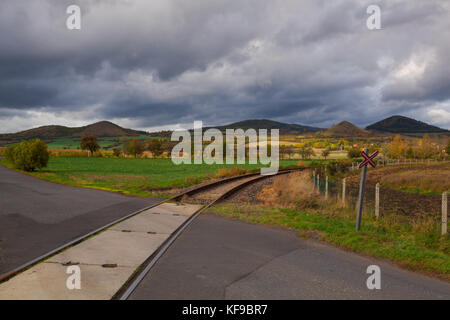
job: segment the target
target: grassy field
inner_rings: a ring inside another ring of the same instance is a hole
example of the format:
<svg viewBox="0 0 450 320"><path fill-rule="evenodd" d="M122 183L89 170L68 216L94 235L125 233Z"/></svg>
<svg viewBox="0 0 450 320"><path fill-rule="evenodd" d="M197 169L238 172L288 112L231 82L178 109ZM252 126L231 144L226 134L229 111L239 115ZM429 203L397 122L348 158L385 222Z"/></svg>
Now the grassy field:
<svg viewBox="0 0 450 320"><path fill-rule="evenodd" d="M57 138L47 144L49 149L80 149L80 138ZM119 143L120 137L98 137L98 143L102 149L112 149L111 145ZM156 137L150 137L145 135L141 135L143 136L129 137L129 139L140 139L145 140L154 138ZM121 144L114 147L122 148Z"/></svg>
<svg viewBox="0 0 450 320"><path fill-rule="evenodd" d="M218 170L222 168L231 169L235 165L174 165L170 159L120 158L55 157L50 159L48 167L42 170L30 174L34 176L50 181L69 185L87 187L120 192L137 196L151 196L165 189L185 187L199 183L216 175ZM257 170L261 165L239 165L239 167L248 170ZM282 161L281 165L293 165L297 161ZM11 165L2 160L2 164L10 167Z"/></svg>
<svg viewBox="0 0 450 320"><path fill-rule="evenodd" d="M378 182L383 185L390 188L409 193L432 194L442 194L442 192L450 190L450 162L438 163L424 164L417 164L398 166L391 166L379 168L373 170L369 170L367 176L367 184L374 185ZM357 185L360 179L359 174L351 176L347 180L348 182Z"/></svg>

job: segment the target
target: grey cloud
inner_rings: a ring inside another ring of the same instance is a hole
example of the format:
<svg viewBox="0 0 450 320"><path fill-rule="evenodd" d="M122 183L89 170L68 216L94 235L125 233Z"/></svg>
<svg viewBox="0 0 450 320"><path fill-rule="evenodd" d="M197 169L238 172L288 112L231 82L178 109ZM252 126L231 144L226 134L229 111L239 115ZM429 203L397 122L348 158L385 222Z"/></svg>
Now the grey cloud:
<svg viewBox="0 0 450 320"><path fill-rule="evenodd" d="M447 65L450 52L449 6L444 1L432 0L422 3L407 1L381 1L383 31L369 31L365 26L367 5L372 1L256 0L234 1L220 0L102 1L4 0L0 7L0 121L7 118L4 110L43 110L51 114L67 116L67 112L75 112L88 123L94 116L99 119L126 119L141 128L202 120L207 123L218 124L250 118L269 118L292 123L326 126L345 119L363 125L395 113L424 115L438 104L440 108L448 108L450 97L450 72ZM394 76L400 67L424 52L433 52L433 58L427 61L423 74L413 81L411 77L403 79ZM82 31L70 31L65 28L66 6L73 3L80 4L83 14ZM381 59L388 61L386 65L380 64ZM444 125L450 127L450 118Z"/></svg>

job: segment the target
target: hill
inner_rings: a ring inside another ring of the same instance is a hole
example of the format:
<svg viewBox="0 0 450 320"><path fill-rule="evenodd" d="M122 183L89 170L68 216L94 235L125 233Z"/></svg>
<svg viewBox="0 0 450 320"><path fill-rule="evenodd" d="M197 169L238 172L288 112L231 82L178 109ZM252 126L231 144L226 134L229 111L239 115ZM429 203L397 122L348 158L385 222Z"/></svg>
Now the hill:
<svg viewBox="0 0 450 320"><path fill-rule="evenodd" d="M417 120L402 116L396 115L375 123L366 127L367 130L371 130L384 132L404 134L413 133L446 133L450 131L443 129Z"/></svg>
<svg viewBox="0 0 450 320"><path fill-rule="evenodd" d="M302 134L310 132L316 132L322 130L321 128L300 125L298 124L290 124L264 119L257 119L253 120L248 120L237 122L230 124L222 126L216 128L222 131L226 129L243 129L245 130L250 128L257 129L279 129L281 134Z"/></svg>
<svg viewBox="0 0 450 320"><path fill-rule="evenodd" d="M327 129L316 133L317 136L330 137L368 137L371 133L367 131L362 129L355 125L347 121L343 121Z"/></svg>
<svg viewBox="0 0 450 320"><path fill-rule="evenodd" d="M108 137L131 136L136 136L146 134L146 132L123 128L113 123L106 121L102 121L93 124L81 127L69 127L54 125L44 126L19 132L10 134L6 134L0 135L0 139L5 140L11 140L26 139L39 138L45 140L66 137L81 137L87 135L94 135L98 137Z"/></svg>

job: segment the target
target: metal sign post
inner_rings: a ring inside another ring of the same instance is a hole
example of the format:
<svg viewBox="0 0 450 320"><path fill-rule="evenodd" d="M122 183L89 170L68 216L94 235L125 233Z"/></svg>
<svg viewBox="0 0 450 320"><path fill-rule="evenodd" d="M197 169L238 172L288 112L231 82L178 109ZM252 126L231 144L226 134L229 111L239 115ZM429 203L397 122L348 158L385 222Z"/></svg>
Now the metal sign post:
<svg viewBox="0 0 450 320"><path fill-rule="evenodd" d="M366 149L361 153L362 157L363 155L364 161L360 163L359 168L362 169L360 184L359 192L358 205L357 218L356 227L356 231L359 231L361 226L361 222L363 203L364 194L366 178L367 170L367 165L369 164L374 168L376 167L376 163L372 160L378 155L378 151L375 152L369 156L368 153L368 149Z"/></svg>

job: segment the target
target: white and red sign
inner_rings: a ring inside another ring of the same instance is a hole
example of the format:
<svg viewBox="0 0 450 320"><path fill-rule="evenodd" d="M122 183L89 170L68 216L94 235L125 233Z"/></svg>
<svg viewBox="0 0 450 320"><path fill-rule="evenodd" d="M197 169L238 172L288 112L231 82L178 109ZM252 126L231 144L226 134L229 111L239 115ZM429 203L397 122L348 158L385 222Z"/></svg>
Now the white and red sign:
<svg viewBox="0 0 450 320"><path fill-rule="evenodd" d="M378 154L380 152L376 151L370 155L369 155L363 151L362 150L361 154L364 159L364 161L360 163L359 168L363 168L365 166L370 165L374 168L376 167L376 163L373 160Z"/></svg>

